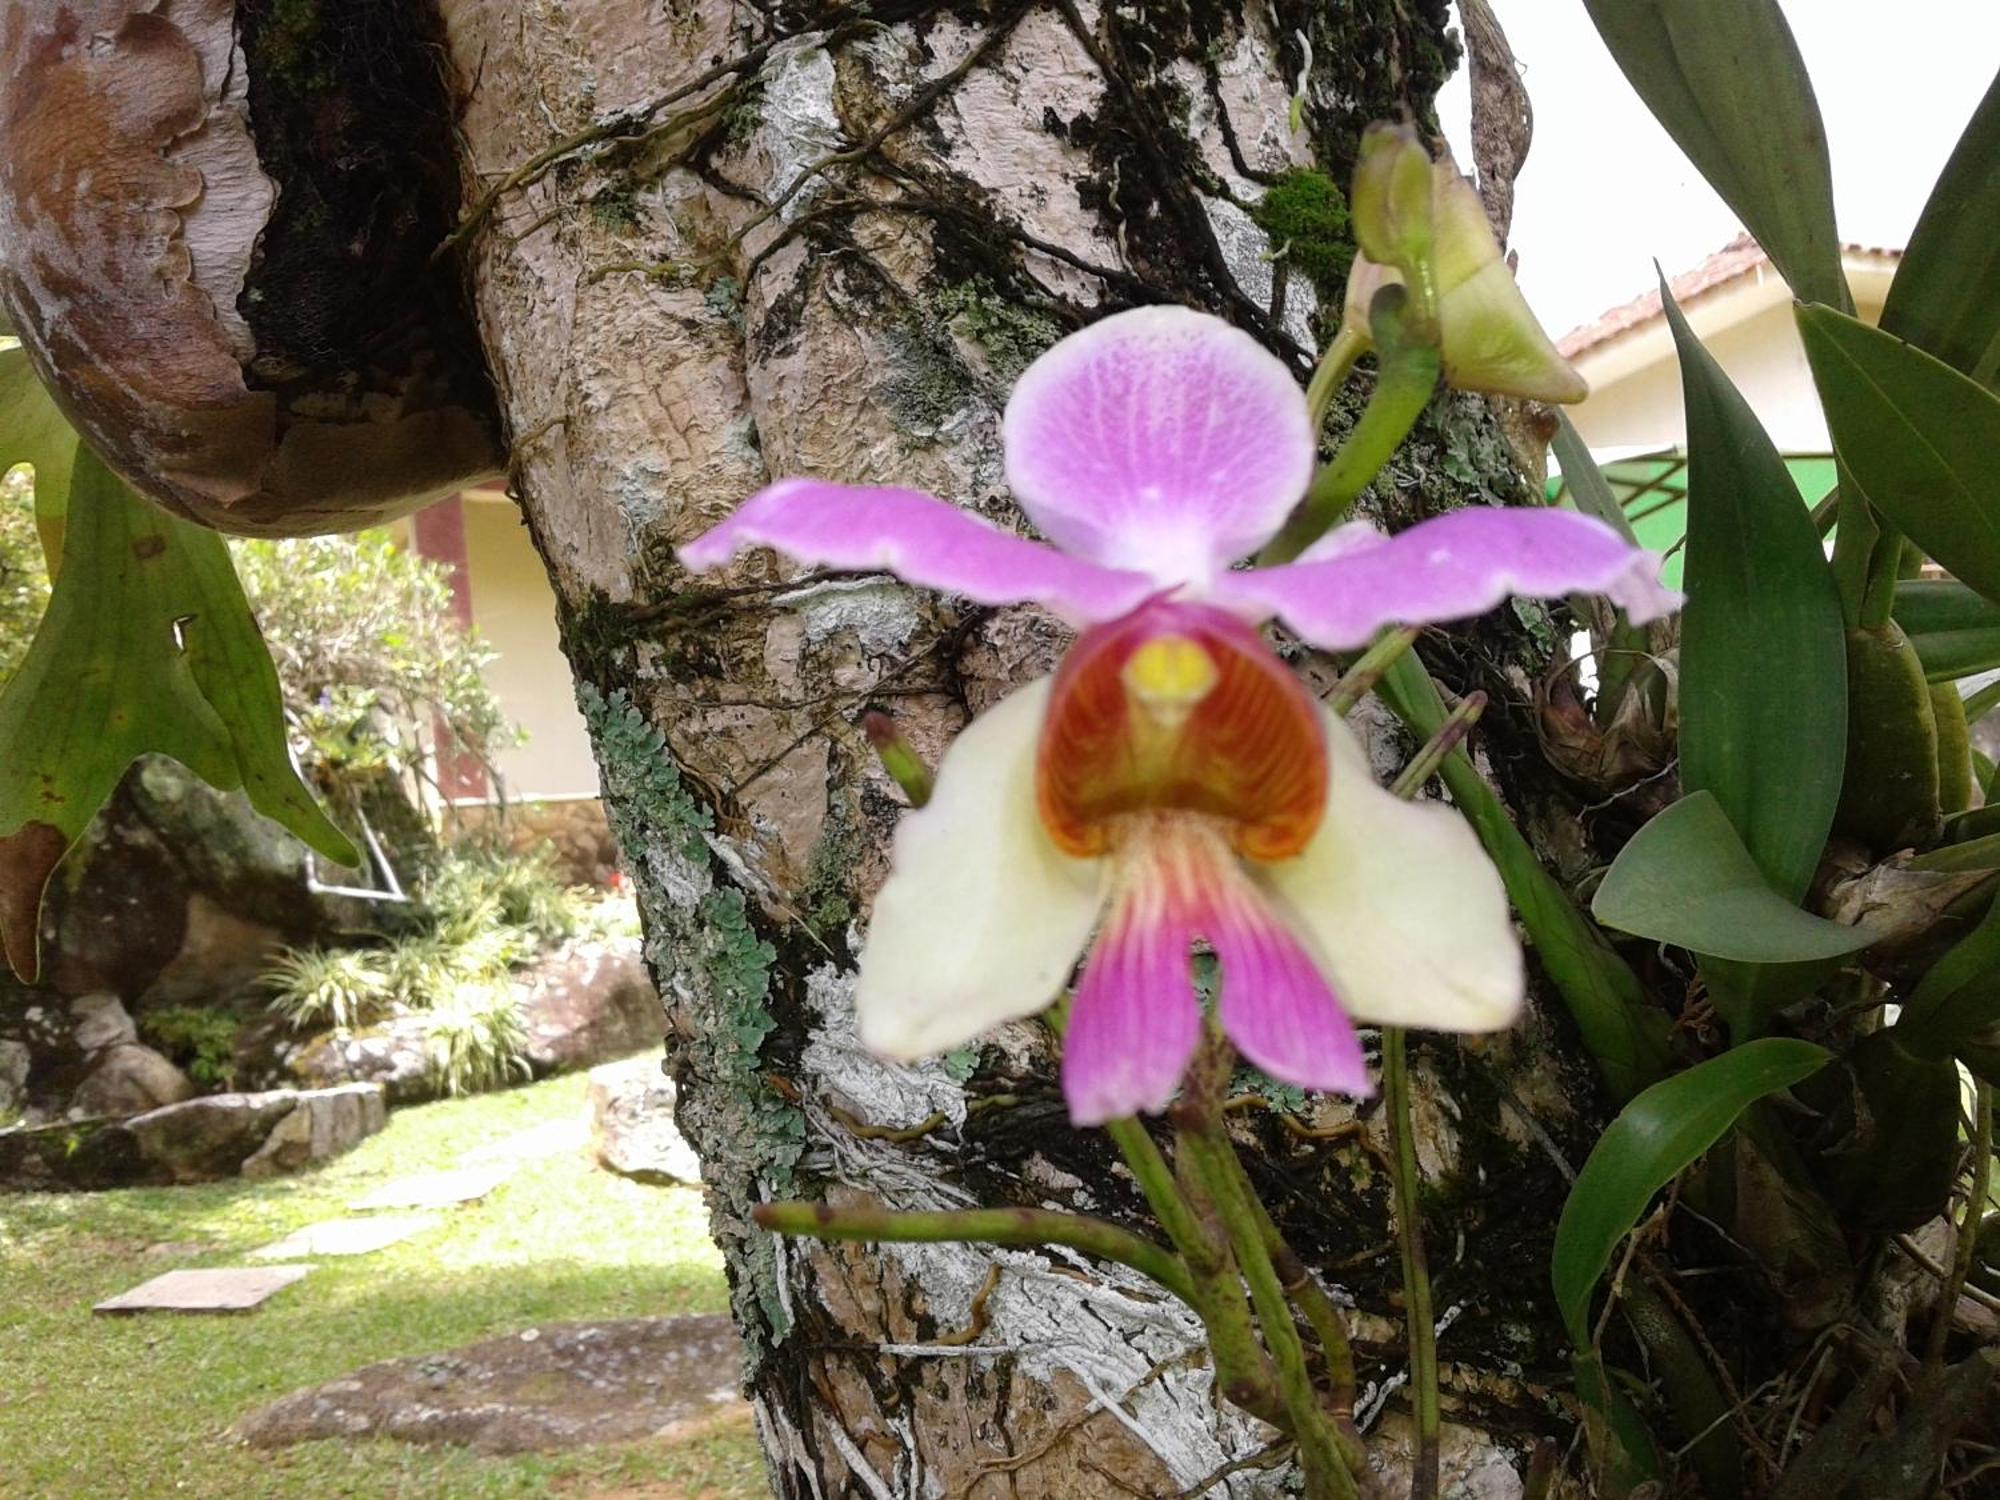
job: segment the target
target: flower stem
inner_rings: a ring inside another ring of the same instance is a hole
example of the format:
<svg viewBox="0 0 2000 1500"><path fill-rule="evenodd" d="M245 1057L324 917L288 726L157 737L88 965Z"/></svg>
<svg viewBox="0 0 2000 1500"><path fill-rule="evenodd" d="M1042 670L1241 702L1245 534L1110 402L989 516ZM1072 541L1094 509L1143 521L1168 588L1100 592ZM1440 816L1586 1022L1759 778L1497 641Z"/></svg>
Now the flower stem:
<svg viewBox="0 0 2000 1500"><path fill-rule="evenodd" d="M1326 1367L1328 1389L1325 1401L1350 1472L1365 1467L1366 1457L1354 1420L1357 1385L1356 1367L1347 1329L1339 1309L1286 1240L1263 1203L1225 1132L1222 1136L1226 1160L1251 1211L1259 1233L1286 1295L1299 1307L1317 1339Z"/></svg>
<svg viewBox="0 0 2000 1500"><path fill-rule="evenodd" d="M1222 1126L1221 1101L1231 1062L1228 1046L1212 1033L1191 1067L1174 1111L1180 1152L1216 1208L1247 1283L1264 1339L1274 1361L1289 1432L1297 1444L1308 1500L1354 1500L1357 1492L1329 1413L1318 1403L1294 1315L1259 1223L1260 1213Z"/></svg>
<svg viewBox="0 0 2000 1500"><path fill-rule="evenodd" d="M1462 744L1482 714L1487 704L1487 695L1482 691L1475 691L1463 699L1422 746L1391 787L1392 795L1406 799L1414 798L1440 769L1448 756Z"/></svg>
<svg viewBox="0 0 2000 1500"><path fill-rule="evenodd" d="M1435 391L1441 367L1438 349L1417 342L1383 350L1376 386L1363 413L1330 462L1318 471L1303 501L1274 540L1263 550L1258 564L1268 567L1292 561L1347 515L1354 502L1380 472L1415 425Z"/></svg>
<svg viewBox="0 0 2000 1500"><path fill-rule="evenodd" d="M1127 1266L1146 1275L1185 1302L1194 1303L1194 1288L1180 1259L1162 1247L1103 1220L1040 1209L1018 1208L904 1212L861 1206L836 1206L823 1203L789 1201L757 1205L752 1212L758 1226L777 1233L826 1240L909 1243L972 1242L1014 1246L1061 1245Z"/></svg>
<svg viewBox="0 0 2000 1500"><path fill-rule="evenodd" d="M1936 1315L1929 1330L1925 1359L1926 1365L1934 1370L1942 1366L1947 1340L1956 1315L1957 1305L1977 1256L1977 1242L1991 1187L1994 1122L1993 1088L1982 1081L1976 1087L1975 1125L1970 1146L1973 1153L1971 1183L1965 1211L1958 1226L1952 1271L1942 1290Z"/></svg>
<svg viewBox="0 0 2000 1500"><path fill-rule="evenodd" d="M1384 632L1346 670L1327 701L1329 709L1337 716L1345 718L1360 700L1374 690L1382 678L1415 643L1418 633L1416 627L1398 627Z"/></svg>
<svg viewBox="0 0 2000 1500"><path fill-rule="evenodd" d="M1106 1123L1105 1130L1119 1148L1154 1213L1181 1254L1189 1274L1190 1288L1183 1298L1203 1321L1216 1369L1217 1386L1231 1402L1261 1419L1282 1427L1283 1408L1274 1367L1257 1340L1227 1243L1200 1215L1176 1181L1174 1172L1139 1121L1128 1117Z"/></svg>
<svg viewBox="0 0 2000 1500"><path fill-rule="evenodd" d="M1436 1500L1439 1482L1441 1420L1433 1303L1418 1202L1418 1170L1412 1130L1406 1035L1402 1028L1384 1028L1382 1034L1385 1103L1392 1150L1393 1198L1402 1269L1417 1436L1410 1500Z"/></svg>
<svg viewBox="0 0 2000 1500"><path fill-rule="evenodd" d="M1310 429L1317 441L1333 398L1344 385L1360 355L1365 351L1369 341L1359 330L1343 326L1325 352L1307 388Z"/></svg>

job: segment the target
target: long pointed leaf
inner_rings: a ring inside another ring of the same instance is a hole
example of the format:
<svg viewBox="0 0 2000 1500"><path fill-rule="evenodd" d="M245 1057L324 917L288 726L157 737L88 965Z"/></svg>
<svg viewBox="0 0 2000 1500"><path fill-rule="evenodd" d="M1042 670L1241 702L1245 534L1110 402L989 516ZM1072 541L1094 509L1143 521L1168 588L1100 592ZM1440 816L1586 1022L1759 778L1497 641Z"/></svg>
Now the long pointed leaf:
<svg viewBox="0 0 2000 1500"><path fill-rule="evenodd" d="M1592 1150L1566 1202L1557 1228L1552 1261L1553 1286L1568 1333L1579 1350L1590 1347L1588 1316L1591 1297L1619 1242L1636 1224L1653 1196L1720 1138L1751 1103L1810 1077L1830 1060L1830 1054L1814 1044L1790 1038L1766 1038L1744 1044L1647 1089L1626 1105Z"/></svg>
<svg viewBox="0 0 2000 1500"><path fill-rule="evenodd" d="M1847 306L1824 126L1802 58L1776 0L1584 0L1591 19L1628 80L1669 134L1759 242L1795 293L1807 299Z"/></svg>
<svg viewBox="0 0 2000 1500"><path fill-rule="evenodd" d="M1790 901L1802 898L1814 874L1839 801L1847 744L1847 674L1843 616L1837 590L1816 530L1782 459L1740 393L1693 334L1663 283L1663 304L1679 351L1688 430L1688 518L1680 673L1682 781L1687 790L1712 792L1773 888Z"/></svg>
<svg viewBox="0 0 2000 1500"><path fill-rule="evenodd" d="M1934 187L1897 269L1881 319L1882 328L1922 348L1990 388L2000 376L2000 75L1995 76Z"/></svg>
<svg viewBox="0 0 2000 1500"><path fill-rule="evenodd" d="M2000 463L2000 397L1918 347L1823 305L1799 308L1797 317L1836 451L1879 512L1958 578L1988 598L2000 600Z"/></svg>

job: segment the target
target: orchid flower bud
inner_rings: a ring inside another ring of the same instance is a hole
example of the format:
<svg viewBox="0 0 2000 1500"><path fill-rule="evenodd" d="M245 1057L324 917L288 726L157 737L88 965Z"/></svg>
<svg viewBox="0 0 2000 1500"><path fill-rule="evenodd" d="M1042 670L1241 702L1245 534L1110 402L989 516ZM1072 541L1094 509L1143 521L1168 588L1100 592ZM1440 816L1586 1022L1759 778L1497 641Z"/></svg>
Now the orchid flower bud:
<svg viewBox="0 0 2000 1500"><path fill-rule="evenodd" d="M1423 328L1422 307L1427 293L1435 296L1435 321L1445 379L1453 388L1563 403L1582 401L1589 388L1554 346L1529 309L1505 261L1473 185L1446 163L1431 163L1407 127L1376 126L1364 138L1352 199L1353 221L1360 249L1349 275L1341 333L1375 343L1370 321L1376 295L1386 285L1412 286L1411 331ZM1425 190L1423 210L1413 207L1414 161L1422 159Z"/></svg>

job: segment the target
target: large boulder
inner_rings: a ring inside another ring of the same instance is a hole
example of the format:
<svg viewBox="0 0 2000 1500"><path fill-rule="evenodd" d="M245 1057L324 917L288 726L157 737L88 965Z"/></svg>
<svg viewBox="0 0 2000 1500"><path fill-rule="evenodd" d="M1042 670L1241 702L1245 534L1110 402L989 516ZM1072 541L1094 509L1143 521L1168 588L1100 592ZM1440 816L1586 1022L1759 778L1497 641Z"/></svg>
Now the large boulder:
<svg viewBox="0 0 2000 1500"><path fill-rule="evenodd" d="M440 1096L441 1090L432 1061L422 1016L403 1013L355 1033L322 1033L303 1041L280 1041L279 1069L285 1079L306 1088L327 1088L351 1082L379 1085L393 1105L421 1102Z"/></svg>
<svg viewBox="0 0 2000 1500"><path fill-rule="evenodd" d="M163 1055L134 1041L113 1045L96 1054L93 1068L71 1096L68 1113L74 1118L102 1118L138 1115L192 1099L196 1091L188 1077Z"/></svg>
<svg viewBox="0 0 2000 1500"><path fill-rule="evenodd" d="M548 1326L477 1343L460 1350L372 1364L327 1384L294 1393L239 1420L229 1436L262 1449L325 1439L392 1439L429 1446L454 1445L493 1455L546 1451L677 1436L747 1411L739 1395L741 1342L727 1316L694 1316Z"/></svg>
<svg viewBox="0 0 2000 1500"><path fill-rule="evenodd" d="M562 946L537 961L522 977L522 1010L530 1038L526 1057L538 1076L582 1069L659 1045L666 1025L658 994L645 968L638 942L627 940L579 941Z"/></svg>
<svg viewBox="0 0 2000 1500"><path fill-rule="evenodd" d="M0 1131L0 1190L91 1190L142 1185L157 1186L293 1171L345 1151L386 1124L386 1106L378 1086L351 1084L341 1089L214 1095L189 1100L122 1119L95 1119Z"/></svg>
<svg viewBox="0 0 2000 1500"><path fill-rule="evenodd" d="M700 1183L700 1159L678 1129L675 1118L677 1092L673 1081L662 1073L657 1057L640 1057L592 1068L588 1078L587 1105L592 1144L597 1160L608 1169L643 1181Z"/></svg>

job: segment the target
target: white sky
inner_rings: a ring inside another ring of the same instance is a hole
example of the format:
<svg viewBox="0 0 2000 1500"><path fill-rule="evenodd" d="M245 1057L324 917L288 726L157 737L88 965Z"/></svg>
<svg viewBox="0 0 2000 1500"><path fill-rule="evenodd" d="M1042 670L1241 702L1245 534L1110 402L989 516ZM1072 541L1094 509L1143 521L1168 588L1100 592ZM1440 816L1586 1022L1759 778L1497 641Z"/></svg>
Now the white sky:
<svg viewBox="0 0 2000 1500"><path fill-rule="evenodd" d="M1582 0L1492 0L1523 73L1535 114L1534 142L1519 180L1511 246L1520 253L1519 280L1544 325L1556 336L1651 287L1656 256L1670 276L1694 266L1742 228L1644 108L1595 34ZM1814 82L1830 142L1839 230L1844 241L1901 248L1961 130L2000 66L2000 3L1991 0L1781 0ZM1440 112L1460 162L1469 168L1469 88L1462 70L1440 99Z"/></svg>

